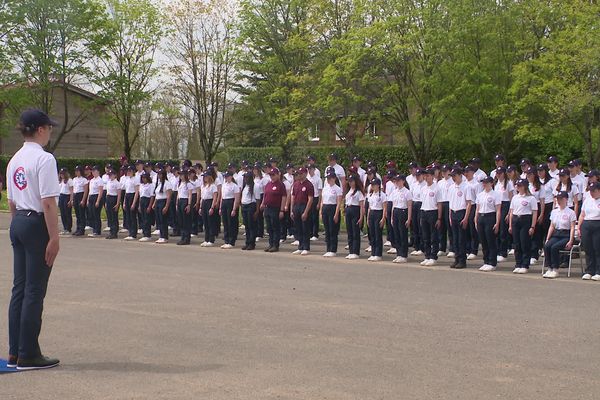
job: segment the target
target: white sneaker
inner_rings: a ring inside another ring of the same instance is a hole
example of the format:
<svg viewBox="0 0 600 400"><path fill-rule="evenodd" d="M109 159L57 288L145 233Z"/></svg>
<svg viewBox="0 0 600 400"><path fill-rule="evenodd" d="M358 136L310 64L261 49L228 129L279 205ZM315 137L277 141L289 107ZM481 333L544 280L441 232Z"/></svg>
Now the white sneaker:
<svg viewBox="0 0 600 400"><path fill-rule="evenodd" d="M582 276L582 280L591 280L592 276L592 275L587 273Z"/></svg>
<svg viewBox="0 0 600 400"><path fill-rule="evenodd" d="M299 254L302 256L305 256L310 254L311 253L307 250L301 250L303 251Z"/></svg>
<svg viewBox="0 0 600 400"><path fill-rule="evenodd" d="M349 245L347 245L343 248L346 250L349 250Z"/></svg>
<svg viewBox="0 0 600 400"><path fill-rule="evenodd" d="M232 249L234 246L230 244L226 244L221 247L223 249Z"/></svg>
<svg viewBox="0 0 600 400"><path fill-rule="evenodd" d="M91 233L87 235L87 236L91 238L95 238L100 236L99 234Z"/></svg>
<svg viewBox="0 0 600 400"><path fill-rule="evenodd" d="M347 257L347 259L351 260L358 259L359 259L359 255L355 254L349 254Z"/></svg>
<svg viewBox="0 0 600 400"><path fill-rule="evenodd" d="M372 249L371 246L369 246L364 250L367 252L371 252Z"/></svg>
<svg viewBox="0 0 600 400"><path fill-rule="evenodd" d="M336 253L332 252L327 252L329 253L326 253L325 252L324 257L336 257L337 255Z"/></svg>
<svg viewBox="0 0 600 400"><path fill-rule="evenodd" d="M137 233L140 234L144 233L143 232L143 230L142 229L138 229Z"/></svg>
<svg viewBox="0 0 600 400"><path fill-rule="evenodd" d="M432 266L437 264L437 260L433 259L429 259L428 263L424 265L427 266Z"/></svg>
<svg viewBox="0 0 600 400"><path fill-rule="evenodd" d="M291 254L296 255L300 255L302 251L300 250L296 250L291 253Z"/></svg>
<svg viewBox="0 0 600 400"><path fill-rule="evenodd" d="M383 245L387 247L391 246L391 243L388 239Z"/></svg>
<svg viewBox="0 0 600 400"><path fill-rule="evenodd" d="M424 266L427 265L428 261L429 263L429 259L427 259L423 260L421 263L420 261L420 265Z"/></svg>
<svg viewBox="0 0 600 400"><path fill-rule="evenodd" d="M596 274L590 278L592 279L590 280L596 281L600 281L600 274Z"/></svg>
<svg viewBox="0 0 600 400"><path fill-rule="evenodd" d="M384 259L380 256L375 256L373 260L372 261L378 262L383 260Z"/></svg>
<svg viewBox="0 0 600 400"><path fill-rule="evenodd" d="M214 247L214 243L212 242L206 242L205 246L203 247Z"/></svg>
<svg viewBox="0 0 600 400"><path fill-rule="evenodd" d="M488 266L490 265L487 264L482 265L479 269L481 271L486 271Z"/></svg>
<svg viewBox="0 0 600 400"><path fill-rule="evenodd" d="M516 274L519 273L519 272L521 268L519 267L515 268L514 268L512 272Z"/></svg>
<svg viewBox="0 0 600 400"><path fill-rule="evenodd" d="M424 255L423 251L419 250L414 250L416 251L411 252L411 255L417 256L421 256Z"/></svg>
<svg viewBox="0 0 600 400"><path fill-rule="evenodd" d="M163 244L168 243L168 240L163 238L160 238L154 242L158 244Z"/></svg>
<svg viewBox="0 0 600 400"><path fill-rule="evenodd" d="M495 266L489 265L488 265L486 269L483 271L486 272L496 271L497 268Z"/></svg>
<svg viewBox="0 0 600 400"><path fill-rule="evenodd" d="M553 270L549 272L546 277L550 279L554 279L559 277L559 271L557 270ZM600 279L600 276L599 277Z"/></svg>
<svg viewBox="0 0 600 400"><path fill-rule="evenodd" d="M448 252L447 257L448 258L455 258L455 253L453 252Z"/></svg>
<svg viewBox="0 0 600 400"><path fill-rule="evenodd" d="M119 233L128 233L128 230L123 228L119 230Z"/></svg>
<svg viewBox="0 0 600 400"><path fill-rule="evenodd" d="M506 258L502 256L498 255L500 256L497 256L497 262L502 262L506 261Z"/></svg>
<svg viewBox="0 0 600 400"><path fill-rule="evenodd" d="M110 227L105 227L103 230L103 232L109 232L110 231Z"/></svg>
<svg viewBox="0 0 600 400"><path fill-rule="evenodd" d="M206 243L208 242L204 241L206 242L202 242L200 245L200 247L206 247Z"/></svg>
<svg viewBox="0 0 600 400"><path fill-rule="evenodd" d="M296 240L290 244L293 246L297 246L299 245L299 241L297 240Z"/></svg>
<svg viewBox="0 0 600 400"><path fill-rule="evenodd" d="M91 230L94 229L90 226L85 226L85 230ZM140 230L141 232L141 229Z"/></svg>
<svg viewBox="0 0 600 400"><path fill-rule="evenodd" d="M191 238L195 238L199 235L193 234L191 234L190 236Z"/></svg>
<svg viewBox="0 0 600 400"><path fill-rule="evenodd" d="M367 261L375 261L373 260L377 257L373 256L369 256L371 257L368 257Z"/></svg>
<svg viewBox="0 0 600 400"><path fill-rule="evenodd" d="M508 255L514 255L514 249L511 249L508 253Z"/></svg>
<svg viewBox="0 0 600 400"><path fill-rule="evenodd" d="M152 233L152 235L158 235L160 234L160 230L156 229L158 230L154 230Z"/></svg>
<svg viewBox="0 0 600 400"><path fill-rule="evenodd" d="M527 274L529 270L526 268L520 268L518 272L516 273L521 274Z"/></svg>
<svg viewBox="0 0 600 400"><path fill-rule="evenodd" d="M152 240L151 238L147 237L143 237L139 239L139 242L148 242Z"/></svg>
<svg viewBox="0 0 600 400"><path fill-rule="evenodd" d="M281 244L285 242L287 240L285 239L280 239L279 243Z"/></svg>
<svg viewBox="0 0 600 400"><path fill-rule="evenodd" d="M223 249L225 245L226 244L224 244L219 247L222 249Z"/></svg>
<svg viewBox="0 0 600 400"><path fill-rule="evenodd" d="M345 256L345 259L350 259L350 255L352 254L347 254L349 255Z"/></svg>
<svg viewBox="0 0 600 400"><path fill-rule="evenodd" d="M260 241L260 237L256 237L255 240L255 242L259 242Z"/></svg>
<svg viewBox="0 0 600 400"><path fill-rule="evenodd" d="M530 258L530 265L535 265L537 264L537 260L534 258Z"/></svg>
<svg viewBox="0 0 600 400"><path fill-rule="evenodd" d="M407 259L403 257L399 256L397 257L392 261L395 263L407 263Z"/></svg>
<svg viewBox="0 0 600 400"><path fill-rule="evenodd" d="M292 235L287 235L286 239L291 239L289 240L294 239L294 236Z"/></svg>
<svg viewBox="0 0 600 400"><path fill-rule="evenodd" d="M135 240L133 237L129 236L126 237L122 240L127 241L131 241Z"/></svg>
<svg viewBox="0 0 600 400"><path fill-rule="evenodd" d="M310 241L318 241L318 238L314 236L310 238Z"/></svg>
<svg viewBox="0 0 600 400"><path fill-rule="evenodd" d="M467 260L474 260L476 257L476 255L472 253L467 255Z"/></svg>
<svg viewBox="0 0 600 400"><path fill-rule="evenodd" d="M397 250L395 248L391 248L385 253L390 254L397 254Z"/></svg>
<svg viewBox="0 0 600 400"><path fill-rule="evenodd" d="M437 256L440 257L444 255L445 254L444 252L440 250L439 252L438 250Z"/></svg>

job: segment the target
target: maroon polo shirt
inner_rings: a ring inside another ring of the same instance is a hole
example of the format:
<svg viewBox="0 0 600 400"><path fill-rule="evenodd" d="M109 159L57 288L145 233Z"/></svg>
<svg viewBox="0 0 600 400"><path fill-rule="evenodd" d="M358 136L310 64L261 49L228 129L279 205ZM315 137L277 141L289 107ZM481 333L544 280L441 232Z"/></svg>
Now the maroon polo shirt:
<svg viewBox="0 0 600 400"><path fill-rule="evenodd" d="M314 187L311 182L307 178L303 182L299 181L295 181L292 187L292 196L294 196L294 204L308 204L308 196L314 196Z"/></svg>
<svg viewBox="0 0 600 400"><path fill-rule="evenodd" d="M263 203L266 207L277 208L281 208L281 202L283 197L287 195L287 191L284 184L280 180L275 182L271 181L265 185Z"/></svg>

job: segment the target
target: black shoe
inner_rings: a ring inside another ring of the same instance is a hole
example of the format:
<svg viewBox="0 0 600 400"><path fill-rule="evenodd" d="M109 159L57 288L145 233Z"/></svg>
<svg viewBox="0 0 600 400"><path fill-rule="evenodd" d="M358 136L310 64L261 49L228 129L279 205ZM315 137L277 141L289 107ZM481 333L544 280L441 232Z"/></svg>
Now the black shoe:
<svg viewBox="0 0 600 400"><path fill-rule="evenodd" d="M7 368L16 368L17 366L18 358L17 356L9 355L7 362Z"/></svg>
<svg viewBox="0 0 600 400"><path fill-rule="evenodd" d="M76 232L72 235L75 236L82 236L85 234L81 232Z"/></svg>
<svg viewBox="0 0 600 400"><path fill-rule="evenodd" d="M249 248L247 247L249 246L245 245L240 249L242 250L246 250Z"/></svg>
<svg viewBox="0 0 600 400"><path fill-rule="evenodd" d="M271 247L268 247L263 250L266 252L270 252L271 251Z"/></svg>
<svg viewBox="0 0 600 400"><path fill-rule="evenodd" d="M191 243L186 240L181 240L179 241L175 244L180 245L188 245Z"/></svg>
<svg viewBox="0 0 600 400"><path fill-rule="evenodd" d="M459 264L457 260L455 260L450 266L450 268L455 269L457 266Z"/></svg>
<svg viewBox="0 0 600 400"><path fill-rule="evenodd" d="M466 267L466 263L460 263L454 268L457 269L465 269Z"/></svg>
<svg viewBox="0 0 600 400"><path fill-rule="evenodd" d="M279 248L277 247L272 247L274 248L270 248L269 251L271 253L278 252L279 250Z"/></svg>
<svg viewBox="0 0 600 400"><path fill-rule="evenodd" d="M117 239L117 235L111 235L113 234L106 236L106 239Z"/></svg>
<svg viewBox="0 0 600 400"><path fill-rule="evenodd" d="M38 357L31 359L19 359L17 362L17 370L29 370L46 369L58 366L60 362L58 359L54 359L46 357L40 355Z"/></svg>
<svg viewBox="0 0 600 400"><path fill-rule="evenodd" d="M255 245L251 244L253 245L249 245L246 249L247 250L255 250L256 246L255 248Z"/></svg>

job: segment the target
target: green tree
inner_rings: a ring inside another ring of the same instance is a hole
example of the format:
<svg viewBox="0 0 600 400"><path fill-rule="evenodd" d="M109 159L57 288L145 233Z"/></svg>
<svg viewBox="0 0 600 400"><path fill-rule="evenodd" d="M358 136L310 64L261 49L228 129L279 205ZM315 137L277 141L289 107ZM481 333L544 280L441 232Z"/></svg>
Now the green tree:
<svg viewBox="0 0 600 400"><path fill-rule="evenodd" d="M297 106L294 102L294 97L303 94L307 70L314 52L315 41L313 39L314 30L310 26L309 16L311 1L301 0L243 0L240 5L239 22L239 42L244 50L237 66L239 84L235 89L244 97L237 113L244 116L253 115L247 123L239 120L235 127L248 135L253 135L266 141L257 145L279 144L289 146L293 143L288 135L300 122L302 115L297 112Z"/></svg>
<svg viewBox="0 0 600 400"><path fill-rule="evenodd" d="M27 89L33 104L47 113L58 113L62 118L62 124L47 147L49 151L54 151L66 134L74 129L96 110L98 103L85 103L81 101L68 90L70 85L88 84L95 79L95 72L89 61L98 58L107 42L107 25L106 15L101 4L95 0L23 0L8 4L13 26L7 37L9 57L13 60L20 84Z"/></svg>
<svg viewBox="0 0 600 400"><path fill-rule="evenodd" d="M145 106L153 94L155 89L153 80L159 73L155 60L155 56L159 45L166 32L160 8L152 0L107 0L109 23L111 30L111 40L96 65L98 76L95 82L100 89L100 95L110 100L108 108L120 133L123 153L126 157L131 158L132 149L147 125L151 122L151 118L136 122L135 115L146 115L141 108Z"/></svg>

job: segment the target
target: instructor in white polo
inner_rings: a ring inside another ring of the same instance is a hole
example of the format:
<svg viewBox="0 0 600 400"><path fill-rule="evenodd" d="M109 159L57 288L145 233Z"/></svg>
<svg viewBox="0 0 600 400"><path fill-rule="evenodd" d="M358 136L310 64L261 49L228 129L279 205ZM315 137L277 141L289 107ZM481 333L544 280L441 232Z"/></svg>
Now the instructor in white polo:
<svg viewBox="0 0 600 400"><path fill-rule="evenodd" d="M59 242L57 216L57 200L60 191L55 157L43 149L49 142L54 123L43 111L30 109L22 113L18 127L24 139L24 145L11 159L7 168L7 195L12 218L10 233L14 257L14 277L12 293L9 309L9 352L8 367L24 370L50 368L59 365L59 360L43 356L38 341L42 323L43 304L52 267L59 250Z"/></svg>

